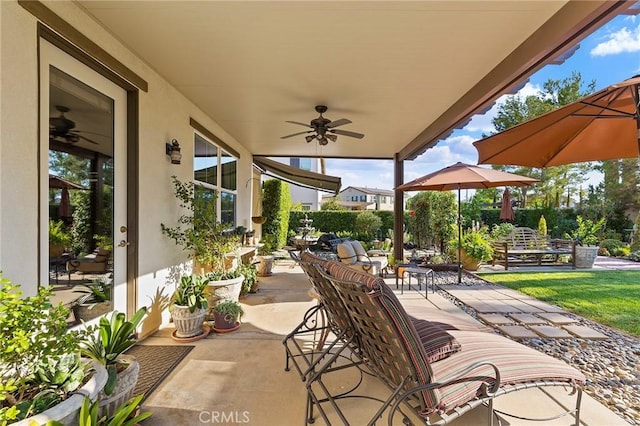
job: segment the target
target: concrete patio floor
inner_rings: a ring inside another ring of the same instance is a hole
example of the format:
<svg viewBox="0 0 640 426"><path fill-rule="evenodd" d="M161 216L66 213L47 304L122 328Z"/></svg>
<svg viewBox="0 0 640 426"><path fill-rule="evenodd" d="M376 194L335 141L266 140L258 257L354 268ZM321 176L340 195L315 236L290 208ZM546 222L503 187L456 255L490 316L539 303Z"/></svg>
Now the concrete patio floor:
<svg viewBox="0 0 640 426"><path fill-rule="evenodd" d="M146 425L248 424L255 425L304 425L306 392L298 374L293 370L285 372L285 352L281 339L300 322L305 311L316 303L308 294L309 284L301 269L290 262L282 262L274 267L274 276L261 278L260 291L241 300L245 313L240 330L226 334L210 334L207 338L191 343L195 347L144 403L143 409L153 412L153 416L142 423ZM545 417L557 414L574 404L576 396L570 396L561 388L529 389L498 398L495 403L496 409L524 416ZM591 426L628 425L624 420L585 393L583 397L581 425ZM405 286L404 295L397 295L411 309L439 309L455 315L469 316L440 295L429 293L429 300L425 300L423 292L407 291ZM339 402L351 425L364 425L379 407L378 403L359 398L347 398ZM389 390L376 379L364 375L363 381L355 394L386 397ZM328 383L332 388L343 389L358 381L357 370L352 368L330 375L336 381ZM452 425L487 425L487 411L483 406L454 421ZM146 345L166 345L177 344L171 337L172 325L168 325L140 343ZM500 416L502 425L527 425L531 422ZM564 417L544 424L549 425L572 425L573 417ZM343 424L334 416L330 419L332 424ZM395 289L395 277L386 280ZM316 424L325 424L321 418L317 418ZM401 424L399 417L394 424ZM378 424L387 424L385 419Z"/></svg>

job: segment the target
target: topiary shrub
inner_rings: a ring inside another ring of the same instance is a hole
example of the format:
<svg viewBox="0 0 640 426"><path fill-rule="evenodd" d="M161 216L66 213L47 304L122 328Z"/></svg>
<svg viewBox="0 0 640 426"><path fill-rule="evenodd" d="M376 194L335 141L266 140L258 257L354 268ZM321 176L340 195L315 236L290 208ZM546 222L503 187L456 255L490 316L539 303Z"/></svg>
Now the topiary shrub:
<svg viewBox="0 0 640 426"><path fill-rule="evenodd" d="M547 223L545 218L544 215L541 215L538 224L538 234L541 236L546 236L547 234Z"/></svg>
<svg viewBox="0 0 640 426"><path fill-rule="evenodd" d="M264 182L263 187L263 215L267 218L262 227L262 231L263 235L272 235L274 238L275 249L280 248L286 245L289 225L289 218L291 206L291 201L289 184L277 179L271 179Z"/></svg>
<svg viewBox="0 0 640 426"><path fill-rule="evenodd" d="M373 213L369 211L365 211L358 214L356 218L355 225L355 230L366 242L373 238L382 225L382 220L378 216Z"/></svg>

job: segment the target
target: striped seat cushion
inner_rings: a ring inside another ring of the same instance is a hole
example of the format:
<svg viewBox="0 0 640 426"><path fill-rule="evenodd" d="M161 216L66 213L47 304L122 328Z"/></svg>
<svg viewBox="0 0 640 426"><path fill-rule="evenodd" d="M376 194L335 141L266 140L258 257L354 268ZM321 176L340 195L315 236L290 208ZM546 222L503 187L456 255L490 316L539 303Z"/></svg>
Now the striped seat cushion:
<svg viewBox="0 0 640 426"><path fill-rule="evenodd" d="M445 358L461 350L461 345L454 337L436 324L425 320L409 317L415 328L422 344L429 362L435 362Z"/></svg>
<svg viewBox="0 0 640 426"><path fill-rule="evenodd" d="M499 369L501 376L501 385L505 386L538 381L556 381L565 382L569 385L576 385L584 383L585 379L583 374L566 363L497 334L469 331L449 331L460 343L463 349L447 358L431 364L434 382L445 382L455 376L457 372L477 362L490 362ZM446 412L476 397L480 386L480 382L468 382L450 385L440 389L440 400L438 406L439 412ZM486 367L482 367L473 371L469 376L481 376L494 377L493 369Z"/></svg>

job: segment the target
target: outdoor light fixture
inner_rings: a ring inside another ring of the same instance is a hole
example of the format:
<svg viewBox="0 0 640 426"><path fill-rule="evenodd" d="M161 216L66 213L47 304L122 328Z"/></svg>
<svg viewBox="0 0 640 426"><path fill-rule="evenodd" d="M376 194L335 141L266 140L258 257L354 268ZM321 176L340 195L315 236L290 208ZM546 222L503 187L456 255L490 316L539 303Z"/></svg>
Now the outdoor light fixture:
<svg viewBox="0 0 640 426"><path fill-rule="evenodd" d="M181 164L182 155L181 150L179 143L176 139L172 139L171 144L167 143L166 146L166 155L170 156L171 164Z"/></svg>

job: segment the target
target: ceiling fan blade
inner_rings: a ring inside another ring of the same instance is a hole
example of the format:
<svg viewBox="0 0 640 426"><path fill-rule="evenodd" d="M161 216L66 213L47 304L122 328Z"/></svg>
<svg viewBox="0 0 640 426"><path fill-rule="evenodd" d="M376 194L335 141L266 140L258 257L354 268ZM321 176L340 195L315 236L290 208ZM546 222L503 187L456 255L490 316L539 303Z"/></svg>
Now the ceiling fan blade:
<svg viewBox="0 0 640 426"><path fill-rule="evenodd" d="M332 128L348 124L352 123L352 121L344 118L334 121L331 122L326 125L327 128Z"/></svg>
<svg viewBox="0 0 640 426"><path fill-rule="evenodd" d="M300 125L311 128L313 127L311 125L307 123L303 123L295 121L286 121L284 122Z"/></svg>
<svg viewBox="0 0 640 426"><path fill-rule="evenodd" d="M340 135L362 139L364 136L364 134L343 130L338 130L330 130L330 132L335 134Z"/></svg>
<svg viewBox="0 0 640 426"><path fill-rule="evenodd" d="M103 137L107 137L109 136L99 133L94 132L79 130L77 130L73 129L75 130L70 130L69 133L76 133L80 134L80 133L84 134L88 134L95 135Z"/></svg>
<svg viewBox="0 0 640 426"><path fill-rule="evenodd" d="M281 139L291 138L289 137L291 137L300 135L313 132L313 130L308 130L310 131L304 131L296 133L281 137Z"/></svg>

